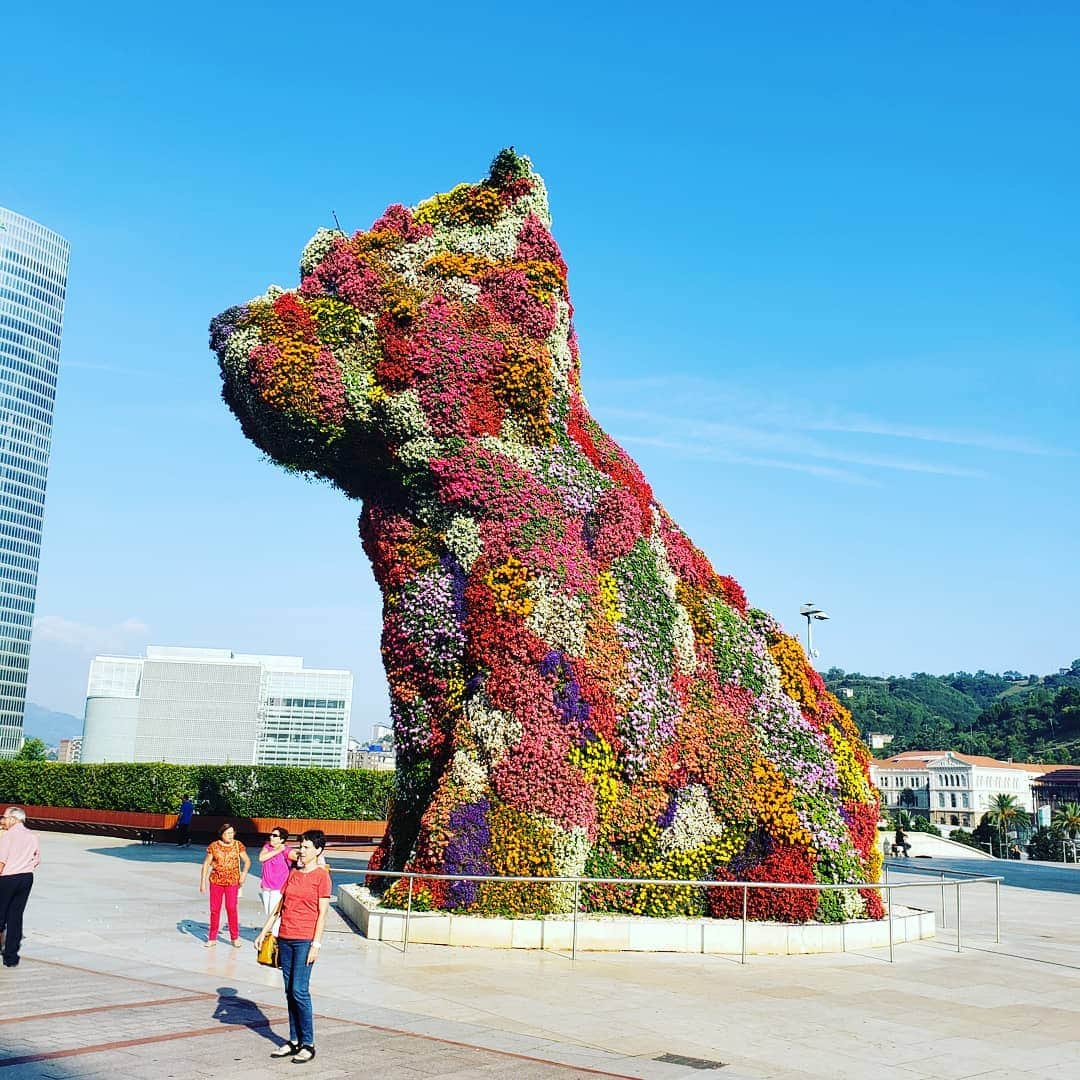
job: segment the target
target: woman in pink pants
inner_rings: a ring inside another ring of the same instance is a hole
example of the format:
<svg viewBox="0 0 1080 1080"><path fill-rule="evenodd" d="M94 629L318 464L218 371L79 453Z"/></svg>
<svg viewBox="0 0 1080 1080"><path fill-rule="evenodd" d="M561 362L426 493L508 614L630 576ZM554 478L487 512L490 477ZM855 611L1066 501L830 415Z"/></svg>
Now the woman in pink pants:
<svg viewBox="0 0 1080 1080"><path fill-rule="evenodd" d="M236 840L234 826L230 823L224 823L219 830L219 839L208 845L206 857L202 866L200 892L205 893L209 884L210 904L210 920L208 938L205 944L208 948L216 947L222 903L224 901L233 946L239 948L241 944L237 901L242 883L250 868L251 861L243 844Z"/></svg>

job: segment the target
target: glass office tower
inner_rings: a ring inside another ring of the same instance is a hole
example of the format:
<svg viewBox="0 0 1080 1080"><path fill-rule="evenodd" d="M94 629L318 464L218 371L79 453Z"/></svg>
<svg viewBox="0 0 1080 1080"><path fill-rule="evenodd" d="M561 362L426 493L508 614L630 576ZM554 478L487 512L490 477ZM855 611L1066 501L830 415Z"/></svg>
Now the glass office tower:
<svg viewBox="0 0 1080 1080"><path fill-rule="evenodd" d="M70 246L63 237L25 217L0 207L0 757L12 756L21 746L26 686L35 598Z"/></svg>

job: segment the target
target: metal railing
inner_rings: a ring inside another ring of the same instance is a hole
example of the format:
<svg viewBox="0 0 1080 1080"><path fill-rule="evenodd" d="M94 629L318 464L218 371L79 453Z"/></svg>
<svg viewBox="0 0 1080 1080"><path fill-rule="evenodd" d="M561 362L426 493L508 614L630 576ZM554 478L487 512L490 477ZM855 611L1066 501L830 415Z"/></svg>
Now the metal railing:
<svg viewBox="0 0 1080 1080"><path fill-rule="evenodd" d="M555 885L562 884L575 886L572 910L571 959L576 959L581 886L597 885L695 887L706 889L742 889L740 963L747 963L748 898L750 890L805 890L828 891L873 890L884 892L888 935L889 963L894 962L893 891L933 886L935 881L889 882L886 862L884 881L877 883L793 883L637 878L605 878L566 876L549 877L449 874L372 870L359 871L360 876L408 880L408 884L401 951L407 951L415 881L434 881ZM1002 878L957 871L934 871L941 874L942 928L945 928L945 885L955 888L956 932L956 952L961 952L961 886L994 883L995 921L995 942L1000 944L1000 885ZM945 882L945 873L957 877L957 881Z"/></svg>

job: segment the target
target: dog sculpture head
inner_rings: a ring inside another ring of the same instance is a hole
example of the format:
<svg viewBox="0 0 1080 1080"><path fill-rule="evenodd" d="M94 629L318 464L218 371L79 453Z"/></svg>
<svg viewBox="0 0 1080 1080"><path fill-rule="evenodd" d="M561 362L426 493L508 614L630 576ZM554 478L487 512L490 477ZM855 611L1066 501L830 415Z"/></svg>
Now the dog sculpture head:
<svg viewBox="0 0 1080 1080"><path fill-rule="evenodd" d="M330 479L353 497L365 497L390 485L387 470L430 459L435 444L511 434L537 446L554 440L554 426L567 423L578 378L577 350L572 329L566 265L551 234L546 189L527 159L505 149L494 160L488 178L476 185L463 184L414 208L391 205L369 230L351 236L322 228L301 255L299 289L270 288L264 296L224 312L211 323L211 346L220 359L224 397L250 439L280 465Z"/></svg>

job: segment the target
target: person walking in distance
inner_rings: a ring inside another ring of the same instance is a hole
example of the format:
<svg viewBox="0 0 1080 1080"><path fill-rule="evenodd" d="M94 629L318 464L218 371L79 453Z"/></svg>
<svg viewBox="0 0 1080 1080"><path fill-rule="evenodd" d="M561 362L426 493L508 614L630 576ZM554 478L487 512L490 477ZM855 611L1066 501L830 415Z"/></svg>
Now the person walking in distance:
<svg viewBox="0 0 1080 1080"><path fill-rule="evenodd" d="M194 812L194 805L190 795L185 795L180 806L176 825L178 846L190 846L190 828Z"/></svg>
<svg viewBox="0 0 1080 1080"><path fill-rule="evenodd" d="M904 857L909 858L911 844L907 841L906 834L901 827L897 827L894 838L894 848L902 852Z"/></svg>
<svg viewBox="0 0 1080 1080"><path fill-rule="evenodd" d="M209 884L210 904L210 921L208 938L204 945L209 948L216 947L222 903L224 902L233 946L239 948L241 944L239 929L238 899L243 881L250 869L251 861L243 844L236 839L235 827L230 823L224 823L219 830L219 839L207 846L207 854L201 869L200 892L205 893Z"/></svg>
<svg viewBox="0 0 1080 1080"><path fill-rule="evenodd" d="M276 911L281 898L281 890L292 868L292 861L297 855L287 847L288 833L285 828L279 826L271 830L268 841L260 851L258 857L260 864L260 897L263 905L264 913L267 917Z"/></svg>
<svg viewBox="0 0 1080 1080"><path fill-rule="evenodd" d="M309 987L312 966L319 955L332 889L329 871L319 863L326 841L322 830L308 830L302 834L296 868L291 871L282 888L277 910L270 915L254 943L258 951L276 918L280 917L278 950L289 1014L290 1030L289 1041L271 1053L271 1058L291 1057L292 1063L306 1063L315 1057L313 1010Z"/></svg>
<svg viewBox="0 0 1080 1080"><path fill-rule="evenodd" d="M26 813L22 808L13 805L5 810L0 822L3 831L0 835L0 932L3 936L2 956L5 968L19 965L19 955L23 934L23 917L34 879L34 871L40 863L40 854L37 836L25 826Z"/></svg>

